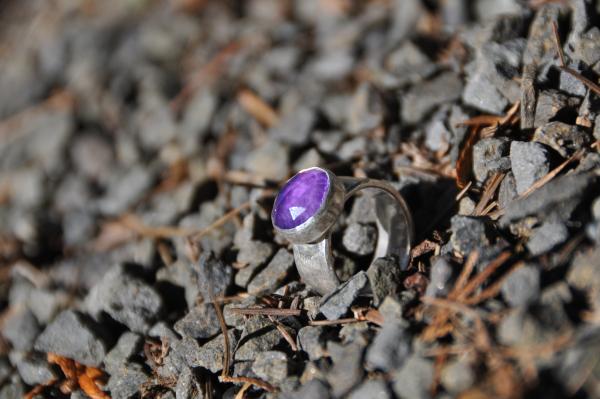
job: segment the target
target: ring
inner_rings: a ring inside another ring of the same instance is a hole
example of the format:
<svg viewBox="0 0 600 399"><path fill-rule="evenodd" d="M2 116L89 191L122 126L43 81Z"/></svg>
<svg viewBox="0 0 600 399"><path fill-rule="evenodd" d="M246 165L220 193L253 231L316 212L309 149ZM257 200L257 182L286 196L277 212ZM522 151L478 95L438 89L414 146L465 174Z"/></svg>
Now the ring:
<svg viewBox="0 0 600 399"><path fill-rule="evenodd" d="M384 181L365 178L339 177L327 169L315 167L300 171L285 183L275 199L271 216L275 231L292 243L295 263L298 271L304 282L322 295L326 295L335 289L341 283L334 269L334 262L331 249L331 232L349 197L362 190L369 189L378 190L374 197L376 221L378 236L373 259L389 255L397 257L401 268L405 269L409 260L414 228L410 212L403 198L392 185Z"/></svg>

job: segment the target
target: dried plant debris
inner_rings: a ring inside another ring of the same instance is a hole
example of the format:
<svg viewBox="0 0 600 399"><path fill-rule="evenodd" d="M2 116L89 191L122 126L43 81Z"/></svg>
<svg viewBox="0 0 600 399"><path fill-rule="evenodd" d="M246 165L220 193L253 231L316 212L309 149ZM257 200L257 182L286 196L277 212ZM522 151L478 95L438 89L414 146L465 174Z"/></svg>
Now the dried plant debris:
<svg viewBox="0 0 600 399"><path fill-rule="evenodd" d="M459 398L600 397L600 28L599 1L386 0L237 1L191 0L110 2L4 2L0 21L0 398L84 397L95 398ZM332 233L332 249L341 285L323 297L304 284L294 265L293 247L274 231L269 216L278 187L297 170L317 165L339 174L388 180L403 194L415 220L415 237L408 267L402 270L394 256L372 259L378 248L374 202L370 195L352 196Z"/></svg>

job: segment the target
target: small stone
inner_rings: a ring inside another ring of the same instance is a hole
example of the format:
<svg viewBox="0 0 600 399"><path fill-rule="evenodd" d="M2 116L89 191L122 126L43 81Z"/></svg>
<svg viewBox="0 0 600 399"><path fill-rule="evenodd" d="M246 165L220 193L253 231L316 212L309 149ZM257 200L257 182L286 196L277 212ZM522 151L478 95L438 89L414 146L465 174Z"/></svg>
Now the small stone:
<svg viewBox="0 0 600 399"><path fill-rule="evenodd" d="M378 258L374 260L367 270L367 275L373 296L373 305L377 306L388 296L396 296L400 289L402 271L396 258L389 256L388 257Z"/></svg>
<svg viewBox="0 0 600 399"><path fill-rule="evenodd" d="M508 172L500 184L498 191L498 203L500 208L504 209L517 197L516 184L514 176L512 172Z"/></svg>
<svg viewBox="0 0 600 399"><path fill-rule="evenodd" d="M322 298L320 307L320 311L327 319L332 320L338 319L347 313L350 307L354 301L366 287L368 283L368 279L365 272L361 271L339 287L330 294Z"/></svg>
<svg viewBox="0 0 600 399"><path fill-rule="evenodd" d="M399 369L409 356L411 351L411 337L402 323L390 321L384 323L383 327L376 336L372 343L367 350L366 359L366 363L369 370L380 370L387 372L394 370Z"/></svg>
<svg viewBox="0 0 600 399"><path fill-rule="evenodd" d="M186 365L193 368L198 367L202 367L209 370L213 373L219 372L223 366L222 362L224 350L224 340L222 334L205 343L201 348L195 339L187 337L183 338L178 346L177 351L185 359ZM230 349L230 355L233 360L235 347L238 343L239 333L234 329L230 329L228 333Z"/></svg>
<svg viewBox="0 0 600 399"><path fill-rule="evenodd" d="M311 108L304 106L300 106L282 117L276 125L269 132L271 136L285 143L298 146L304 145L308 142L311 131L316 119L315 111Z"/></svg>
<svg viewBox="0 0 600 399"><path fill-rule="evenodd" d="M463 360L456 360L458 361L449 362L442 370L440 378L445 389L449 392L455 394L465 391L475 383L475 375L470 364Z"/></svg>
<svg viewBox="0 0 600 399"><path fill-rule="evenodd" d="M545 219L566 221L582 199L582 193L594 184L594 178L589 174L576 174L572 175L560 176L554 179L524 198L520 198L511 202L505 210L505 212L500 221L500 226L506 226L527 216L533 216L542 217Z"/></svg>
<svg viewBox="0 0 600 399"><path fill-rule="evenodd" d="M345 229L342 241L345 248L352 253L363 256L373 253L375 246L377 232L374 226L366 224L352 223Z"/></svg>
<svg viewBox="0 0 600 399"><path fill-rule="evenodd" d="M110 392L111 398L116 399L127 399L139 392L142 386L148 379L148 377L144 371L142 366L134 363L130 363L120 369L118 373L111 375L106 386L106 387Z"/></svg>
<svg viewBox="0 0 600 399"><path fill-rule="evenodd" d="M98 366L104 358L106 353L106 346L96 333L97 329L91 322L85 319L82 315L71 310L66 310L61 313L51 322L37 339L35 345L35 349L41 352L48 353L55 353L72 359L80 363L91 366Z"/></svg>
<svg viewBox="0 0 600 399"><path fill-rule="evenodd" d="M148 336L158 338L162 340L168 340L168 342L175 342L179 340L179 338L177 335L166 322L162 321L158 321L154 326L152 326L148 332Z"/></svg>
<svg viewBox="0 0 600 399"><path fill-rule="evenodd" d="M273 244L260 241L252 240L246 242L241 246L237 256L238 263L245 264L251 267L263 265L273 255L274 249ZM237 282L237 274L236 276L236 284Z"/></svg>
<svg viewBox="0 0 600 399"><path fill-rule="evenodd" d="M250 152L247 157L246 164L247 171L254 173L258 176L278 181L285 179L288 173L288 151L285 146L273 140L267 140L264 144Z"/></svg>
<svg viewBox="0 0 600 399"><path fill-rule="evenodd" d="M559 86L560 90L567 93L572 95L581 97L585 96L587 92L587 88L582 81L578 79L574 76L562 70L561 69L559 79ZM568 66L573 70L577 72L581 73L585 67L582 63L579 62Z"/></svg>
<svg viewBox="0 0 600 399"><path fill-rule="evenodd" d="M589 143L590 139L588 134L580 127L559 122L551 122L543 126L541 126L534 132L533 140L546 145L558 152L561 156L565 158Z"/></svg>
<svg viewBox="0 0 600 399"><path fill-rule="evenodd" d="M345 345L350 344L358 344L366 347L368 345L370 338L370 333L369 326L367 322L358 322L356 323L349 323L342 326L338 334L341 339L341 343Z"/></svg>
<svg viewBox="0 0 600 399"><path fill-rule="evenodd" d="M447 72L442 74L435 78L426 82L413 87L402 97L402 105L401 112L402 118L406 123L413 124L418 122L437 106L460 98L461 93L463 88L461 79L455 74L451 72Z"/></svg>
<svg viewBox="0 0 600 399"><path fill-rule="evenodd" d="M512 307L524 306L535 301L539 297L540 291L540 271L536 266L528 265L520 268L512 272L504 282L501 289L504 300Z"/></svg>
<svg viewBox="0 0 600 399"><path fill-rule="evenodd" d="M282 247L265 268L256 275L249 283L247 291L251 294L256 295L275 290L281 285L293 268L294 263L294 259L291 253Z"/></svg>
<svg viewBox="0 0 600 399"><path fill-rule="evenodd" d="M44 356L33 354L35 355L28 356L21 360L16 364L21 379L27 384L33 386L40 384L44 384L49 381L57 378L56 372L49 365Z"/></svg>
<svg viewBox="0 0 600 399"><path fill-rule="evenodd" d="M318 379L313 379L302 385L298 391L288 394L281 395L282 399L313 399L317 398L322 399L327 399L331 397L329 393L328 385L324 382Z"/></svg>
<svg viewBox="0 0 600 399"><path fill-rule="evenodd" d="M109 186L108 190L104 197L99 201L98 206L101 212L108 215L118 215L124 212L144 195L152 183L153 177L149 170L140 166L131 169L122 175L116 176Z"/></svg>
<svg viewBox="0 0 600 399"><path fill-rule="evenodd" d="M470 253L477 248L489 245L489 241L487 236L485 223L480 218L465 216L460 216L458 215L451 218L451 225L452 235L450 241L454 249L465 255Z"/></svg>
<svg viewBox="0 0 600 399"><path fill-rule="evenodd" d="M25 388L20 380L17 377L16 380L11 383L5 384L0 390L0 397L4 399L22 399L26 394Z"/></svg>
<svg viewBox="0 0 600 399"><path fill-rule="evenodd" d="M394 391L399 398L413 399L430 398L430 388L433 381L434 368L433 364L430 360L426 360L415 354L408 358L401 370L395 373L394 378L393 387Z"/></svg>
<svg viewBox="0 0 600 399"><path fill-rule="evenodd" d="M347 121L348 131L352 134L359 135L357 134L366 133L382 124L384 117L385 105L380 95L373 86L368 83L362 83L357 88L353 96L347 109Z"/></svg>
<svg viewBox="0 0 600 399"><path fill-rule="evenodd" d="M333 366L327 374L327 380L335 397L340 397L344 395L360 382L364 373L362 365L362 358L364 350L364 346L357 344L351 344L344 346L329 340L327 347L333 362Z"/></svg>
<svg viewBox="0 0 600 399"><path fill-rule="evenodd" d="M283 381L288 375L288 361L287 356L285 353L278 351L266 351L258 354L252 365L252 369L257 376L263 380L268 381L277 385Z"/></svg>
<svg viewBox="0 0 600 399"><path fill-rule="evenodd" d="M468 105L472 106L482 111L494 114L501 114L508 105L508 101L494 86L487 78L484 73L481 71L470 76L468 80L462 95L463 102Z"/></svg>
<svg viewBox="0 0 600 399"><path fill-rule="evenodd" d="M512 141L510 148L510 156L512 172L515 178L517 194L522 194L536 182L548 173L550 169L549 154L543 145L533 142L524 142Z"/></svg>
<svg viewBox="0 0 600 399"><path fill-rule="evenodd" d="M163 301L158 291L144 281L130 274L123 265L119 264L111 268L92 289L86 298L86 306L92 315L97 315L102 311L107 312L111 317L127 326L131 331L145 333L151 326L163 307Z"/></svg>
<svg viewBox="0 0 600 399"><path fill-rule="evenodd" d="M527 248L532 255L537 256L549 251L557 245L565 241L569 235L567 227L563 223L557 222L550 222L550 221L542 224L539 228L535 229L527 244Z"/></svg>
<svg viewBox="0 0 600 399"><path fill-rule="evenodd" d="M126 332L122 334L117 343L104 358L104 365L109 374L116 374L130 359L133 356L142 349L143 340L141 336L137 334L129 332Z"/></svg>
<svg viewBox="0 0 600 399"><path fill-rule="evenodd" d="M426 135L425 144L429 149L433 151L437 151L446 152L449 148L451 140L451 135L450 131L446 128L445 124L440 120L434 120L425 128Z"/></svg>
<svg viewBox="0 0 600 399"><path fill-rule="evenodd" d="M377 379L375 380L370 380L366 381L359 386L355 389L348 395L348 399L391 399L391 395L386 384L383 380Z"/></svg>
<svg viewBox="0 0 600 399"><path fill-rule="evenodd" d="M2 327L2 334L10 343L14 349L26 351L32 348L36 338L39 333L40 329L37 319L27 307L17 305L8 311L4 320Z"/></svg>
<svg viewBox="0 0 600 399"><path fill-rule="evenodd" d="M510 159L505 155L508 155L509 147L509 141L502 138L483 138L476 143L473 148L473 172L477 181L481 183L485 182L492 173L497 172L505 172L511 168Z"/></svg>
<svg viewBox="0 0 600 399"><path fill-rule="evenodd" d="M204 339L209 338L217 334L220 330L219 321L213 304L209 302L198 305L193 308L181 319L175 323L174 328L176 332L183 336L199 339Z"/></svg>
<svg viewBox="0 0 600 399"><path fill-rule="evenodd" d="M432 262L430 274L430 281L426 290L426 296L435 297L443 297L448 293L451 287L450 284L453 272L452 266L449 263L444 257L436 257Z"/></svg>
<svg viewBox="0 0 600 399"><path fill-rule="evenodd" d="M180 375L177 381L177 384L175 388L175 399L194 399L199 397L203 397L202 385L196 378L193 371L189 367L185 367L183 371Z"/></svg>
<svg viewBox="0 0 600 399"><path fill-rule="evenodd" d="M560 91L549 89L551 90L544 90L540 91L536 102L534 126L541 126L548 123L561 111L568 107L574 107L579 104L579 99L573 97L569 97L559 92Z"/></svg>
<svg viewBox="0 0 600 399"><path fill-rule="evenodd" d="M227 266L211 252L202 254L198 263L198 280L199 292L207 303L211 302L214 297L225 296L232 282L233 269L228 264Z"/></svg>
<svg viewBox="0 0 600 399"><path fill-rule="evenodd" d="M375 211L375 202L373 196L369 195L360 195L355 198L353 203L352 208L347 220L349 224L353 223L366 224L371 223L375 223L376 219L377 219Z"/></svg>
<svg viewBox="0 0 600 399"><path fill-rule="evenodd" d="M467 216L469 216L473 214L475 210L476 204L472 199L466 196L460 199L459 204L458 215Z"/></svg>
<svg viewBox="0 0 600 399"><path fill-rule="evenodd" d="M282 339L281 333L268 320L261 317L248 317L238 348L235 353L235 361L243 361L254 360L259 353L273 349Z"/></svg>
<svg viewBox="0 0 600 399"><path fill-rule="evenodd" d="M156 278L157 281L165 281L177 286L184 287L185 297L188 308L194 307L200 294L198 279L198 273L195 267L186 257L182 259L179 259L167 268L162 268L157 271Z"/></svg>
<svg viewBox="0 0 600 399"><path fill-rule="evenodd" d="M297 338L299 346L302 350L308 354L310 360L317 360L327 355L326 346L326 339L325 328L321 326L307 326L302 328L298 331Z"/></svg>

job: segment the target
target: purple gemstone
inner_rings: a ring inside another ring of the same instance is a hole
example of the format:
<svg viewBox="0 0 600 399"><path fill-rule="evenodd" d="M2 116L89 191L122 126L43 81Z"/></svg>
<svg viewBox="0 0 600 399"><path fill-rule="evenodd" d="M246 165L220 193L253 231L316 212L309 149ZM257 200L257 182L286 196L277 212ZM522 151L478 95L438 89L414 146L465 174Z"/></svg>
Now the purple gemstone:
<svg viewBox="0 0 600 399"><path fill-rule="evenodd" d="M279 193L275 201L272 214L273 224L280 229L292 229L302 224L317 212L325 201L329 191L330 183L328 174L323 170L316 168L312 168L298 173L288 181Z"/></svg>

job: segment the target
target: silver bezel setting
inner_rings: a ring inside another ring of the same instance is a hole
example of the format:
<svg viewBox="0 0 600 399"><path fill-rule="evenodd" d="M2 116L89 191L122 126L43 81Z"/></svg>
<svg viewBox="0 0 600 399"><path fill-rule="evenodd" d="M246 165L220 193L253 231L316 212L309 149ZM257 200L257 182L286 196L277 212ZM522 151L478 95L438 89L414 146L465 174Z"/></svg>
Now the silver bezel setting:
<svg viewBox="0 0 600 399"><path fill-rule="evenodd" d="M326 237L332 227L336 222L343 209L343 205L345 197L345 190L343 185L335 175L327 169L318 167L313 167L299 171L298 174L315 169L326 173L329 180L329 188L326 199L323 202L316 213L300 225L290 229L281 229L276 226L274 222L272 223L276 232L293 244L304 244L313 243L321 240ZM275 208L273 208L271 216L273 222Z"/></svg>

